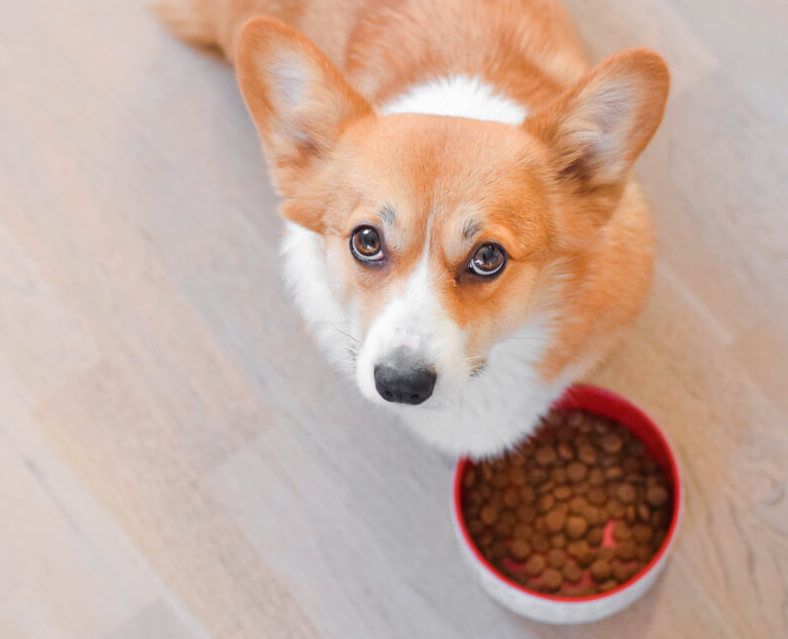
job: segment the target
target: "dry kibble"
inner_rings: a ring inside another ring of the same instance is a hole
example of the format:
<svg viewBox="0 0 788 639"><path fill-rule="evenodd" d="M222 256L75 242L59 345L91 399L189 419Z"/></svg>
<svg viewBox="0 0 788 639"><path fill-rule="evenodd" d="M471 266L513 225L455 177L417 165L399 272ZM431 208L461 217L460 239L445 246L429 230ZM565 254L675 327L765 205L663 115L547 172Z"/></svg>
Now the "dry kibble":
<svg viewBox="0 0 788 639"><path fill-rule="evenodd" d="M672 514L672 500L663 469L646 455L645 448L630 432L614 422L579 411L552 411L543 420L542 430L515 451L491 461L468 465L461 481L461 505L467 530L479 550L495 569L528 588L569 597L605 592L625 582L650 561L664 540ZM612 524L613 545L605 546L605 526ZM592 579L584 578L587 569Z"/></svg>
<svg viewBox="0 0 788 639"><path fill-rule="evenodd" d="M489 526L493 525L496 521L498 517L499 513L497 508L492 505L488 505L482 508L480 516L481 520L485 525Z"/></svg>
<svg viewBox="0 0 788 639"><path fill-rule="evenodd" d="M575 540L581 538L586 532L588 528L588 523L586 519L578 515L571 515L566 522L566 533L569 538Z"/></svg>
<svg viewBox="0 0 788 639"><path fill-rule="evenodd" d="M566 552L563 550L554 548L548 552L547 557L547 561L550 566L557 568L561 568L566 561Z"/></svg>
<svg viewBox="0 0 788 639"><path fill-rule="evenodd" d="M646 499L651 506L658 507L663 505L668 499L669 495L667 491L664 487L657 485L647 487L646 494Z"/></svg>
<svg viewBox="0 0 788 639"><path fill-rule="evenodd" d="M605 546L600 548L597 554L598 558L603 559L609 562L613 560L616 555L616 552L614 548Z"/></svg>
<svg viewBox="0 0 788 639"><path fill-rule="evenodd" d="M556 485L560 485L566 483L567 480L566 471L564 468L559 466L552 469L550 476L550 480Z"/></svg>
<svg viewBox="0 0 788 639"><path fill-rule="evenodd" d="M545 513L549 511L553 507L555 503L555 498L550 494L544 494L539 500L539 510L541 513Z"/></svg>
<svg viewBox="0 0 788 639"><path fill-rule="evenodd" d="M593 446L589 444L584 444L578 448L578 458L583 462L589 465L596 464L598 457L597 453Z"/></svg>
<svg viewBox="0 0 788 639"><path fill-rule="evenodd" d="M492 544L489 552L490 556L493 560L498 560L504 557L506 553L506 544L502 541L497 541Z"/></svg>
<svg viewBox="0 0 788 639"><path fill-rule="evenodd" d="M598 586L598 592L607 592L613 589L620 584L616 580L610 579Z"/></svg>
<svg viewBox="0 0 788 639"><path fill-rule="evenodd" d="M535 487L540 485L546 481L548 476L546 471L543 468L534 466L529 469L527 477L527 481L531 483Z"/></svg>
<svg viewBox="0 0 788 639"><path fill-rule="evenodd" d="M593 579L598 582L604 582L610 577L611 571L611 564L606 560L602 559L598 559L592 563L590 567L590 573Z"/></svg>
<svg viewBox="0 0 788 639"><path fill-rule="evenodd" d="M630 539L632 535L632 532L628 526L623 522L618 522L614 525L613 532L614 536L616 540L620 542Z"/></svg>
<svg viewBox="0 0 788 639"><path fill-rule="evenodd" d="M569 508L569 512L573 514L580 514L589 506L585 498L581 496L575 496L570 500L568 504Z"/></svg>
<svg viewBox="0 0 788 639"><path fill-rule="evenodd" d="M567 561L564 565L562 569L562 573L565 580L569 582L574 583L579 582L583 575L583 571L575 562Z"/></svg>
<svg viewBox="0 0 788 639"><path fill-rule="evenodd" d="M605 478L608 480L616 480L622 478L624 475L623 469L619 466L611 466L606 468L604 472Z"/></svg>
<svg viewBox="0 0 788 639"><path fill-rule="evenodd" d="M651 512L647 504L643 503L639 503L637 507L637 514L640 521L647 523L651 516Z"/></svg>
<svg viewBox="0 0 788 639"><path fill-rule="evenodd" d="M557 448L558 455L563 461L568 461L574 458L574 451L572 447L569 443L565 442L560 442Z"/></svg>
<svg viewBox="0 0 788 639"><path fill-rule="evenodd" d="M653 529L647 525L641 524L636 524L633 528L633 536L636 542L641 544L645 544L649 542L653 539L654 533Z"/></svg>
<svg viewBox="0 0 788 639"><path fill-rule="evenodd" d="M525 560L531 553L530 545L523 539L515 538L510 545L510 551L513 557L518 560Z"/></svg>
<svg viewBox="0 0 788 639"><path fill-rule="evenodd" d="M621 559L625 561L629 561L635 558L637 555L638 550L636 544L629 540L620 543L616 546L615 551L616 555Z"/></svg>
<svg viewBox="0 0 788 639"><path fill-rule="evenodd" d="M543 556L539 555L532 555L526 564L525 569L527 574L533 577L538 576L545 569L546 561Z"/></svg>
<svg viewBox="0 0 788 639"><path fill-rule="evenodd" d="M542 575L542 582L547 590L552 592L558 590L563 583L563 578L561 572L560 572L554 568L547 568Z"/></svg>
<svg viewBox="0 0 788 639"><path fill-rule="evenodd" d="M603 539L603 528L597 526L590 529L586 535L586 540L590 545L595 546L600 545Z"/></svg>
<svg viewBox="0 0 788 639"><path fill-rule="evenodd" d="M618 486L616 491L618 499L624 504L628 504L632 503L635 499L636 495L636 491L634 487L629 483L623 483Z"/></svg>
<svg viewBox="0 0 788 639"><path fill-rule="evenodd" d="M535 458L537 463L543 466L548 466L553 464L557 458L557 454L554 448L547 445L542 445L536 452Z"/></svg>
<svg viewBox="0 0 788 639"><path fill-rule="evenodd" d="M578 461L574 461L567 464L566 473L569 480L576 483L582 481L588 475L588 467L582 462Z"/></svg>
<svg viewBox="0 0 788 639"><path fill-rule="evenodd" d="M613 577L620 583L627 581L634 573L634 567L631 563L627 563L617 560L613 562L612 569Z"/></svg>
<svg viewBox="0 0 788 639"><path fill-rule="evenodd" d="M620 452L623 447L623 439L617 432L609 432L601 437L601 446L604 451L611 454L616 454Z"/></svg>
<svg viewBox="0 0 788 639"><path fill-rule="evenodd" d="M603 470L597 467L595 467L590 470L589 475L589 484L595 487L600 486L605 483L605 474Z"/></svg>
<svg viewBox="0 0 788 639"><path fill-rule="evenodd" d="M546 530L551 533L556 533L563 529L566 519L565 513L561 510L556 509L547 513L544 520Z"/></svg>
<svg viewBox="0 0 788 639"><path fill-rule="evenodd" d="M544 535L540 534L534 534L531 540L532 548L537 552L541 553L545 552L549 549L550 545L548 539Z"/></svg>
<svg viewBox="0 0 788 639"><path fill-rule="evenodd" d="M605 490L597 487L590 490L588 494L588 501L594 505L599 506L605 503L607 499L607 496Z"/></svg>
<svg viewBox="0 0 788 639"><path fill-rule="evenodd" d="M515 487L510 487L504 492L503 501L504 505L508 508L512 509L516 508L520 501L519 491Z"/></svg>

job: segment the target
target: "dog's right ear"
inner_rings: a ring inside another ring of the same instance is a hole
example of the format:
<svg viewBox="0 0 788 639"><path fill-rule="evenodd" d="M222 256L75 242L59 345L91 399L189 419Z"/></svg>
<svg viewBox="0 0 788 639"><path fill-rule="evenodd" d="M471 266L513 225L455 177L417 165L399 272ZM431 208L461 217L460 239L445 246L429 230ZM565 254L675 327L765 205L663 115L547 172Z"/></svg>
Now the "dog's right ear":
<svg viewBox="0 0 788 639"><path fill-rule="evenodd" d="M331 152L344 129L354 120L374 114L371 105L351 88L343 76L325 55L303 34L270 17L256 17L245 24L241 32L236 57L238 83L248 109L258 130L277 190L286 198L296 195L296 185L320 158ZM323 222L315 217L320 215L301 206L285 207L284 214L296 222L314 230L320 230Z"/></svg>

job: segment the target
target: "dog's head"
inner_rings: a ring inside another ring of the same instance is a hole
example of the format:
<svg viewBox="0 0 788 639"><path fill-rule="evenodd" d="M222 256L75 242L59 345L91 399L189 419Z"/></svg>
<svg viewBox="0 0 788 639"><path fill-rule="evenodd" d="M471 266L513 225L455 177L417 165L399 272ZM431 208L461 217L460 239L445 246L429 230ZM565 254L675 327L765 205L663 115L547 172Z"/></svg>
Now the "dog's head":
<svg viewBox="0 0 788 639"><path fill-rule="evenodd" d="M544 110L528 117L520 126L458 118L412 114L380 116L306 37L274 20L261 17L244 26L237 57L240 87L261 137L286 218L323 236L332 291L345 307L356 339L355 377L362 393L374 401L437 405L454 400L468 379L483 370L491 346L524 325L541 271L562 256L583 251L600 231L618 202L632 164L649 141L661 119L668 88L667 70L659 55L643 50L630 50L606 60Z"/></svg>

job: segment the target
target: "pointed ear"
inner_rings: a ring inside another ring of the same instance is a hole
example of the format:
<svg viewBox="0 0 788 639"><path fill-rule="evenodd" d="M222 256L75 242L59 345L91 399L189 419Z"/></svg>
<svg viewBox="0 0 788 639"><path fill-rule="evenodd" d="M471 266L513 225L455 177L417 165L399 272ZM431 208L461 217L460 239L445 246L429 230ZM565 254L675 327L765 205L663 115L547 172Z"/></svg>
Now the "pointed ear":
<svg viewBox="0 0 788 639"><path fill-rule="evenodd" d="M297 187L320 158L331 152L345 128L354 120L374 113L369 103L351 88L338 70L308 38L277 20L269 17L256 17L246 23L241 32L236 57L238 83L248 109L256 126L279 193L287 198L298 196ZM284 214L300 224L313 228L320 225L302 207L296 207L298 214L290 217L287 207L283 207Z"/></svg>
<svg viewBox="0 0 788 639"><path fill-rule="evenodd" d="M617 184L624 179L635 161L651 139L662 119L669 88L669 74L666 64L658 54L645 49L631 49L612 56L591 71L552 105L528 118L524 124L527 130L545 142L552 157L553 164L561 178L572 181L583 190L592 190L598 187Z"/></svg>

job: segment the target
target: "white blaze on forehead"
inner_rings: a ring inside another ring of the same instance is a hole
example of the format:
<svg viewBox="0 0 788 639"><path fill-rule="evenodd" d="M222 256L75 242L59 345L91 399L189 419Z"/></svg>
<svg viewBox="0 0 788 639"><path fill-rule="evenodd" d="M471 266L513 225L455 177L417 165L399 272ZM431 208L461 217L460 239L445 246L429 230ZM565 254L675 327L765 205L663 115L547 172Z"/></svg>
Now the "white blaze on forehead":
<svg viewBox="0 0 788 639"><path fill-rule="evenodd" d="M369 328L358 358L357 381L364 395L373 400L379 399L374 382L374 369L376 365L386 363L405 347L414 364L434 367L437 373L436 396L442 384L449 380L456 382L458 378L467 376L469 371L465 360L464 349L465 335L444 309L434 283L429 251L430 235L428 227L424 248L418 262L411 273L391 298Z"/></svg>
<svg viewBox="0 0 788 639"><path fill-rule="evenodd" d="M430 114L500 122L505 124L518 125L523 122L528 112L525 106L499 92L492 86L484 82L478 77L470 77L462 75L455 75L429 81L412 87L405 93L395 98L380 109L382 114L413 113Z"/></svg>

